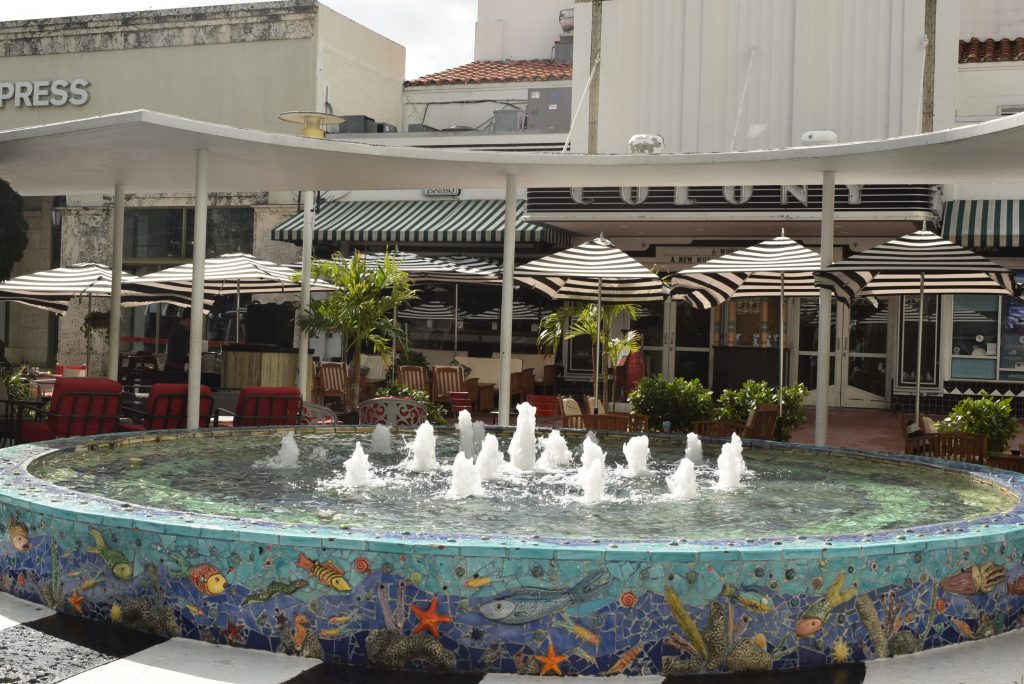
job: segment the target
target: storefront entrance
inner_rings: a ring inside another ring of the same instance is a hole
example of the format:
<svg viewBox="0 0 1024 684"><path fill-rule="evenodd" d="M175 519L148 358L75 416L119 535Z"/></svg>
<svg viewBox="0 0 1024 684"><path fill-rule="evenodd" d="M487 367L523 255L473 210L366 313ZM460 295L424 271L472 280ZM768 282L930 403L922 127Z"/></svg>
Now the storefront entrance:
<svg viewBox="0 0 1024 684"><path fill-rule="evenodd" d="M857 298L849 306L833 301L830 325L832 346L830 358L829 406L839 407L883 408L887 405L886 390L888 383L888 331L890 327L889 303L887 299L873 300ZM806 403L814 405L816 396L818 315L816 299L802 299L797 306L800 321L797 380L812 389ZM836 372L837 354L839 359L838 376Z"/></svg>

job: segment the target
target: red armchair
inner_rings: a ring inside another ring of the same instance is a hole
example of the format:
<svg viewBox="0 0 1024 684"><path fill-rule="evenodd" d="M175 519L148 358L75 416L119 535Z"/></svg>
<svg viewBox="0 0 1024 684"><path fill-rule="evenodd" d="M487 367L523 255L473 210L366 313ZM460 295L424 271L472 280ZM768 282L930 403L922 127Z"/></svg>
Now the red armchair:
<svg viewBox="0 0 1024 684"><path fill-rule="evenodd" d="M143 423L121 427L131 430L148 430L181 429L186 428L187 402L187 384L160 383L152 385L144 411L139 414ZM214 408L213 397L209 386L200 385L199 427L209 428Z"/></svg>
<svg viewBox="0 0 1024 684"><path fill-rule="evenodd" d="M280 386L278 387L244 387L240 392L233 420L233 427L274 426L300 425L302 412L302 399L298 389L290 386Z"/></svg>
<svg viewBox="0 0 1024 684"><path fill-rule="evenodd" d="M118 432L121 403L121 384L113 380L102 378L78 377L59 377L56 381L46 421L38 423L22 423L19 432L19 442L32 442L66 437Z"/></svg>

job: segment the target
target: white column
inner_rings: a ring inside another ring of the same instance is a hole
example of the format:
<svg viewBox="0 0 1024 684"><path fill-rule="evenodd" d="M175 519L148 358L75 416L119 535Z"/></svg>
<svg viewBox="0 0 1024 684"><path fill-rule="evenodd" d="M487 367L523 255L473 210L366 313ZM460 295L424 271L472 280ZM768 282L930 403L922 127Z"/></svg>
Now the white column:
<svg viewBox="0 0 1024 684"><path fill-rule="evenodd" d="M821 446L826 445L828 433L829 373L831 336L830 332L831 310L831 291L822 287L819 293L817 367L815 418L815 444ZM823 175L822 188L822 210L820 256L822 269L832 264L834 225L835 187L835 171L824 171ZM841 361L837 353L836 364Z"/></svg>
<svg viewBox="0 0 1024 684"><path fill-rule="evenodd" d="M302 264L300 306L300 311L308 310L310 303L310 278L312 247L312 234L314 215L314 193L310 191L303 191ZM304 331L299 331L298 380L298 387L303 400L310 401L310 389L308 385L309 368L309 357L308 353L309 339L308 333Z"/></svg>
<svg viewBox="0 0 1024 684"><path fill-rule="evenodd" d="M187 415L186 428L192 430L197 429L199 425L200 396L203 322L205 317L203 308L204 292L207 215L208 202L207 179L207 150L198 148L196 156L196 177L193 249L193 261L191 301L191 320L189 333Z"/></svg>
<svg viewBox="0 0 1024 684"><path fill-rule="evenodd" d="M117 184L114 190L113 224L112 231L112 257L110 265L112 274L109 325L108 334L108 378L117 380L119 368L119 347L121 316L122 287L121 276L123 268L123 248L125 197L123 185Z"/></svg>
<svg viewBox="0 0 1024 684"><path fill-rule="evenodd" d="M500 355L498 397L498 424L507 426L510 422L511 342L512 336L513 297L514 289L513 273L515 266L515 228L517 181L515 176L509 174L506 178L505 217L503 241L503 260L500 335L499 351Z"/></svg>

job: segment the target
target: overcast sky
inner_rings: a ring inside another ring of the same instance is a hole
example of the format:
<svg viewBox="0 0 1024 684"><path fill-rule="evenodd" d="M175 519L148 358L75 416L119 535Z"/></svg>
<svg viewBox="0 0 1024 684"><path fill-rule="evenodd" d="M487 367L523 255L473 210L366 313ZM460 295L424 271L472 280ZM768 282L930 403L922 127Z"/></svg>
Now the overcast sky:
<svg viewBox="0 0 1024 684"><path fill-rule="evenodd" d="M324 4L344 15L406 47L406 79L414 78L472 61L477 0L319 0ZM49 17L82 15L208 5L238 4L246 0L109 0L0 0L0 21Z"/></svg>

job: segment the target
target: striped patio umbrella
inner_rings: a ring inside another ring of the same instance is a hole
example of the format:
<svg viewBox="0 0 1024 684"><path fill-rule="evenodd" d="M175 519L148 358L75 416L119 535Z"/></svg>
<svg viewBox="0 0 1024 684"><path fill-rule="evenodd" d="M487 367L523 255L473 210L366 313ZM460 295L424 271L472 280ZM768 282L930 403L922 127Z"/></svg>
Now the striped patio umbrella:
<svg viewBox="0 0 1024 684"><path fill-rule="evenodd" d="M467 311L457 310L452 306L438 302L425 302L399 311L397 315L401 318L420 320L434 320L439 319L446 320L450 320L456 317L464 317L468 315Z"/></svg>
<svg viewBox="0 0 1024 684"><path fill-rule="evenodd" d="M521 302L514 302L513 306L512 315L512 320L527 320L536 321L552 312L549 309ZM496 321L501 319L501 307L495 307L488 310L470 317L472 320L485 320Z"/></svg>
<svg viewBox="0 0 1024 684"><path fill-rule="evenodd" d="M518 281L543 291L556 299L595 301L599 310L603 302L627 303L631 302L663 300L668 291L661 279L648 268L618 248L602 236L579 245L529 262L516 268L514 273ZM594 397L598 396L600 360L600 329L598 327L594 369ZM600 327L600 315L597 320Z"/></svg>
<svg viewBox="0 0 1024 684"><path fill-rule="evenodd" d="M71 300L77 297L107 297L111 296L112 276L111 269L107 266L91 262L85 262L24 275L0 283L0 300L11 301L46 310L63 316L67 311ZM187 294L181 295L170 289L157 284L139 283L139 279L122 271L122 306L134 306L162 302L183 306L188 305L190 300Z"/></svg>
<svg viewBox="0 0 1024 684"><path fill-rule="evenodd" d="M920 230L908 235L888 241L828 267L817 274L816 281L820 286L830 288L840 297L847 300L855 296L919 295L921 303L926 294L992 294L1013 296L1015 292L1012 272L927 230ZM915 419L920 420L920 384L924 306L918 306L917 366L915 380Z"/></svg>
<svg viewBox="0 0 1024 684"><path fill-rule="evenodd" d="M814 272L820 269L821 263L819 254L782 235L777 237L708 261L677 273L671 279L674 299L685 299L697 307L707 309L720 304L731 298L750 298L779 297L780 311L779 362L779 411L782 416L783 405L785 330L784 320L785 312L784 300L786 296L817 297L819 290L814 281Z"/></svg>
<svg viewBox="0 0 1024 684"><path fill-rule="evenodd" d="M298 271L287 266L256 258L248 254L234 253L206 259L204 275L204 298L232 295L236 296L236 322L240 311L240 298L242 294L301 293L301 283L293 277ZM132 284L162 287L189 297L191 292L193 277L192 264L184 264L141 276ZM310 291L330 291L336 289L332 285L314 280L310 282ZM235 329L237 342L240 325L236 324Z"/></svg>

